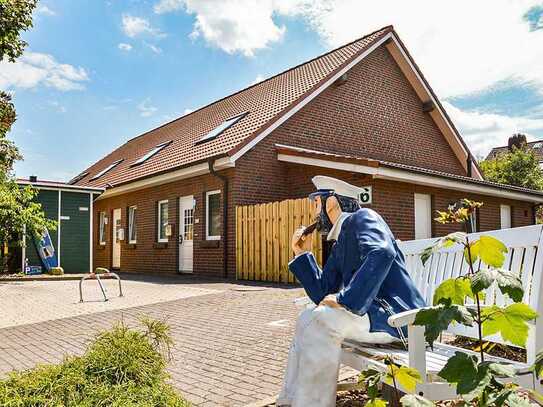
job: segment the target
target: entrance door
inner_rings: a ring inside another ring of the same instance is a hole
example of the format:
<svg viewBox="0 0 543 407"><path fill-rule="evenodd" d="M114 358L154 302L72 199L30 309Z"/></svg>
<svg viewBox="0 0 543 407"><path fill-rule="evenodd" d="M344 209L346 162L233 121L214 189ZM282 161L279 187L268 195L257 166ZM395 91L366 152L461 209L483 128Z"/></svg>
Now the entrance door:
<svg viewBox="0 0 543 407"><path fill-rule="evenodd" d="M414 198L415 232L415 239L424 239L432 237L431 224L431 195L414 193Z"/></svg>
<svg viewBox="0 0 543 407"><path fill-rule="evenodd" d="M116 269L120 269L121 244L119 238L119 229L121 229L121 210L119 207L118 209L114 209L113 213L112 232L112 242L113 246L112 251L112 268Z"/></svg>
<svg viewBox="0 0 543 407"><path fill-rule="evenodd" d="M193 269L193 248L194 214L194 199L192 195L191 196L187 196L179 198L179 233L178 237L179 251L179 272L186 273L192 273Z"/></svg>

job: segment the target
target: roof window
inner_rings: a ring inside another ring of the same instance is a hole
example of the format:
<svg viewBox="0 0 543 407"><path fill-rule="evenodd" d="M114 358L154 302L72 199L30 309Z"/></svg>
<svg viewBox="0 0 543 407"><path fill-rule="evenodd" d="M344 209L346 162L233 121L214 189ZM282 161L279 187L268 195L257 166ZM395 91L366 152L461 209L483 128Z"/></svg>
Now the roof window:
<svg viewBox="0 0 543 407"><path fill-rule="evenodd" d="M209 132L199 140L198 139L197 144L205 142L211 140L215 139L217 137L229 128L231 127L243 118L249 113L245 112L243 113L225 120L218 126Z"/></svg>
<svg viewBox="0 0 543 407"><path fill-rule="evenodd" d="M90 179L90 181L96 180L114 168L124 160L121 159L114 162L105 168Z"/></svg>
<svg viewBox="0 0 543 407"><path fill-rule="evenodd" d="M84 178L89 174L87 171L76 176L69 181L68 180L68 184L74 184L80 181Z"/></svg>
<svg viewBox="0 0 543 407"><path fill-rule="evenodd" d="M171 144L171 141L167 141L156 146L144 155L134 162L131 166L134 166L139 165L143 163L158 153L170 144Z"/></svg>

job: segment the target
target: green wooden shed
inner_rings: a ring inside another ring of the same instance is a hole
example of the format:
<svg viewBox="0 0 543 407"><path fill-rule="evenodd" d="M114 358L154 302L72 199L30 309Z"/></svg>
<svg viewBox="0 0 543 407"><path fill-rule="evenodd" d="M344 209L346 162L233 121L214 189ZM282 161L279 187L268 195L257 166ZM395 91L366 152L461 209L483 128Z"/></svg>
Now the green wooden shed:
<svg viewBox="0 0 543 407"><path fill-rule="evenodd" d="M60 266L64 269L65 273L86 273L92 270L92 241L94 221L93 216L93 202L104 190L100 188L82 187L59 182L45 181L38 180L35 176L28 179L18 179L18 184L22 186L31 185L38 190L37 200L41 205L47 217L58 222L57 230L51 230L50 234ZM23 271L27 259L29 265L42 265L32 238L27 237L22 250L21 265Z"/></svg>

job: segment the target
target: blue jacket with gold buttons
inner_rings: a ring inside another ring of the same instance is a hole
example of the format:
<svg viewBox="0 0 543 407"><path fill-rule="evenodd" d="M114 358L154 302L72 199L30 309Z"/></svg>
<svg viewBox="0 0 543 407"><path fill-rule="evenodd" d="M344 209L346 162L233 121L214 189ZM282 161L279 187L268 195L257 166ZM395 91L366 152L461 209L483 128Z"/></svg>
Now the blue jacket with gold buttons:
<svg viewBox="0 0 543 407"><path fill-rule="evenodd" d="M316 305L328 294L337 294L337 301L348 310L359 315L368 314L371 326L370 332L386 332L399 338L398 330L387 324L388 317L392 314L422 307L426 305L421 295L413 283L406 269L404 256L399 248L389 227L379 214L369 208L363 208L345 218L337 241L333 246L329 257L322 271L311 253L305 253L297 257L289 264L289 268L303 286L307 294Z"/></svg>

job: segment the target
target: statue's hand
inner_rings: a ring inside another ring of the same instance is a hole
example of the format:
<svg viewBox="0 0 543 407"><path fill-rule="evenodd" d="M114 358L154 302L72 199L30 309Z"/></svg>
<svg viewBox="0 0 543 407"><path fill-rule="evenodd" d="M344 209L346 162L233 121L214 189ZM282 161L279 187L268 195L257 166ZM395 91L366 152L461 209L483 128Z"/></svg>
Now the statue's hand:
<svg viewBox="0 0 543 407"><path fill-rule="evenodd" d="M328 295L320 302L319 306L325 305L330 307L333 308L342 308L342 305L337 302L337 299L335 295Z"/></svg>
<svg viewBox="0 0 543 407"><path fill-rule="evenodd" d="M302 226L295 231L292 237L291 246L293 251L296 256L306 251L311 251L312 243L312 235L303 236L303 232L305 228Z"/></svg>

